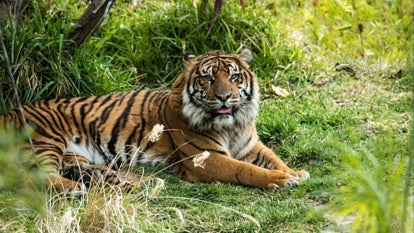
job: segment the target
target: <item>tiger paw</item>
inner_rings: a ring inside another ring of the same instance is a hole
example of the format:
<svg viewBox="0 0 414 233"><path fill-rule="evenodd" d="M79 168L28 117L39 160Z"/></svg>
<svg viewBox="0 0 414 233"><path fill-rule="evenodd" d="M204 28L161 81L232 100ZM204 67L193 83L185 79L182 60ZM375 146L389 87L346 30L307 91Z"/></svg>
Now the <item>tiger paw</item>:
<svg viewBox="0 0 414 233"><path fill-rule="evenodd" d="M79 182L71 181L71 184L67 185L68 186L63 189L63 193L64 193L66 197L79 198L84 196L87 194L86 187L83 183Z"/></svg>
<svg viewBox="0 0 414 233"><path fill-rule="evenodd" d="M68 166L63 169L62 176L69 179L73 180L78 181L86 185L86 188L96 184L103 183L111 185L117 185L121 183L120 179L117 176L116 172L108 168L102 166L96 165L87 165L81 164L83 165L78 165Z"/></svg>
<svg viewBox="0 0 414 233"><path fill-rule="evenodd" d="M57 192L62 193L67 197L71 197L78 198L83 196L87 193L85 184L68 179L56 174L51 174L47 175L53 187Z"/></svg>
<svg viewBox="0 0 414 233"><path fill-rule="evenodd" d="M304 181L309 179L310 178L310 174L306 171L304 170L300 170L295 172L296 173L295 175L299 181Z"/></svg>
<svg viewBox="0 0 414 233"><path fill-rule="evenodd" d="M276 189L274 190L282 189L286 189L298 186L299 182L298 178L286 172L279 170L271 170L273 177L274 182L268 184L267 188L270 189Z"/></svg>
<svg viewBox="0 0 414 233"><path fill-rule="evenodd" d="M304 170L295 171L289 168L285 169L282 170L284 171L292 176L297 180L300 181L304 181L309 179L310 178L310 174L306 171Z"/></svg>

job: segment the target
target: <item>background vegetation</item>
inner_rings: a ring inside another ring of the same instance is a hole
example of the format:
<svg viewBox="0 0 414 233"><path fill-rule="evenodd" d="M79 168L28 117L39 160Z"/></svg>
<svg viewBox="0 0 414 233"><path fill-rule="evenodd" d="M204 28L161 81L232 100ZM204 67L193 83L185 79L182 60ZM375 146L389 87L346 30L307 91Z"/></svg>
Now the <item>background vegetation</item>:
<svg viewBox="0 0 414 233"><path fill-rule="evenodd" d="M0 232L92 232L96 231L139 232L342 232L413 232L413 196L412 183L414 142L412 138L413 70L413 4L411 0L388 1L363 0L343 1L324 0L312 1L245 0L246 10L244 14L238 1L226 1L218 20L208 35L212 13L211 5L205 13L199 10L199 1L118 1L98 31L79 49L71 56L66 51L65 35L87 7L87 2L67 0L33 0L21 22L7 21L1 29L7 51L0 56L1 64L10 64L21 102L30 103L38 99L100 94L146 88L169 88L175 76L181 69L183 53L190 52L197 54L216 49L234 52L243 47L249 47L255 52L252 68L259 77L262 94L261 114L256 125L262 140L293 167L307 169L311 174L311 180L294 189L275 192L259 190L225 184L185 184L177 178L160 173L155 169L143 167L136 170L149 178L142 181L142 188L128 194L100 187L93 189L83 200L70 200L54 194L41 195L25 190L38 186L26 176L15 176L16 172L10 164L16 164L19 156L15 145L20 141L10 132L0 132L0 173ZM6 71L8 65L0 65L0 115L17 106L18 100L13 97L12 83ZM286 98L280 98L272 92L272 85L286 89L291 94ZM20 182L23 188L15 188Z"/></svg>

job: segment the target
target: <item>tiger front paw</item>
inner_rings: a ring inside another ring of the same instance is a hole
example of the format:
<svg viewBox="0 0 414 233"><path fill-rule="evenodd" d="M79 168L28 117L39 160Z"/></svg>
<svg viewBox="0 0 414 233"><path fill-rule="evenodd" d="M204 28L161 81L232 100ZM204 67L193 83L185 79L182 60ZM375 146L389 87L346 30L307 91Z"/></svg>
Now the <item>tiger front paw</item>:
<svg viewBox="0 0 414 233"><path fill-rule="evenodd" d="M294 177L295 177L296 180L300 181L304 181L309 179L310 178L310 174L307 171L303 170L295 171L289 168L284 168L286 169L282 169L280 170L284 171Z"/></svg>
<svg viewBox="0 0 414 233"><path fill-rule="evenodd" d="M304 181L309 179L310 175L307 171L303 170L295 171L289 171L289 172L278 170L273 170L272 172L277 174L278 177L274 183L269 183L268 188L271 189L285 189L294 187L299 185L299 181Z"/></svg>
<svg viewBox="0 0 414 233"><path fill-rule="evenodd" d="M306 171L304 170L300 170L295 172L296 173L295 175L299 181L304 181L309 179L310 178L310 174Z"/></svg>
<svg viewBox="0 0 414 233"><path fill-rule="evenodd" d="M80 182L84 184L89 188L93 185L100 184L105 183L103 184L116 185L121 182L117 176L116 172L106 167L101 166L97 165L87 165L81 164L83 165L73 165L65 167L62 172L62 176L69 179Z"/></svg>
<svg viewBox="0 0 414 233"><path fill-rule="evenodd" d="M298 185L299 183L299 179L295 176L283 171L279 170L271 170L272 176L272 182L268 184L268 189L286 189L294 187Z"/></svg>
<svg viewBox="0 0 414 233"><path fill-rule="evenodd" d="M71 181L69 183L68 181L66 185L63 189L63 193L64 193L66 197L77 198L79 198L85 196L87 193L86 185L81 182Z"/></svg>
<svg viewBox="0 0 414 233"><path fill-rule="evenodd" d="M48 175L49 181L51 182L52 186L58 193L62 193L67 197L71 197L78 198L83 196L87 194L87 189L85 185L81 182L74 181L61 176L57 174L52 173Z"/></svg>

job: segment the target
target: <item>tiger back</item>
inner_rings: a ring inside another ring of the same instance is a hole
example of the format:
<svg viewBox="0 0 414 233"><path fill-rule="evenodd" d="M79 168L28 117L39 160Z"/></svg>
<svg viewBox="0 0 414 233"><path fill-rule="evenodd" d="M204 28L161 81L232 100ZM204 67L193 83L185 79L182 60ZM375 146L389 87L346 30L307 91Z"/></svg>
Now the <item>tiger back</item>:
<svg viewBox="0 0 414 233"><path fill-rule="evenodd" d="M257 78L248 66L253 57L250 50L245 49L240 54L230 54L220 51L212 51L198 56L186 55L184 67L174 81L172 90L143 90L131 92L96 96L39 101L31 105L22 106L22 110L16 109L1 117L0 122L12 122L19 130L23 125L23 118L35 129L30 147L34 150L35 163L47 173L52 185L57 191L76 196L83 195L94 177L104 175L105 181L111 184L118 184L122 182L114 171L125 166L160 163L170 168L173 173L190 182L225 182L260 188L284 188L296 185L298 181L308 179L310 175L305 171L295 171L286 166L272 151L259 141L254 123L259 111L259 91ZM161 126L162 132L157 140L148 140L147 136L152 132L154 126Z"/></svg>

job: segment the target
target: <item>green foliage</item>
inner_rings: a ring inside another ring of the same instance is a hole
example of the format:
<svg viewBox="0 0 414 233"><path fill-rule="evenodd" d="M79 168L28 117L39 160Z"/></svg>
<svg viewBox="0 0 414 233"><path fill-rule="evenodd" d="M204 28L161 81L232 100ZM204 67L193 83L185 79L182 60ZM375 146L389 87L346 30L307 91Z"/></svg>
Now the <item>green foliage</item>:
<svg viewBox="0 0 414 233"><path fill-rule="evenodd" d="M1 98L5 100L2 104L1 109L8 109L16 104L13 94L14 88L6 69L10 68L22 103L31 102L39 98L58 96L63 96L72 93L71 95L80 94L77 79L72 75L70 67L74 65L65 53L64 46L64 30L66 19L65 15L60 14L59 8L50 11L40 1L33 1L28 17L21 23L11 18L6 21L2 30L3 38L5 45L7 57L1 56L2 63L6 66L0 66L0 75Z"/></svg>
<svg viewBox="0 0 414 233"><path fill-rule="evenodd" d="M355 221L352 230L356 232L413 232L413 220L412 211L413 207L412 192L412 188L409 181L413 178L409 160L409 155L405 155L400 154L399 145L392 141L378 142L377 155L364 151L358 152L340 147L342 151L341 156L344 165L338 175L342 177L344 184L338 191L338 196L335 201L336 205L341 214L356 214ZM381 151L379 148L385 145L385 150ZM411 190L408 197L406 189Z"/></svg>
<svg viewBox="0 0 414 233"><path fill-rule="evenodd" d="M181 69L183 54L187 52L197 54L216 49L234 52L243 46L252 48L257 56L270 58L268 59L256 59L264 69L258 69L259 76L271 70L280 69L288 64L298 56L299 50L292 50L281 42L280 35L271 30L271 24L264 23L261 18L255 17L253 10L240 17L242 9L235 7L225 7L220 18L216 23L210 35L206 36L205 34L209 26L209 15L201 13L190 1L172 1L170 2L148 2L141 8L137 8L121 6L114 9L115 14L106 22L99 34L102 38L96 36L96 41L92 39L91 44L96 50L106 54L111 54L111 58L122 70L132 70L140 75L139 80L147 85L167 87ZM138 20L123 20L126 18L134 18Z"/></svg>
<svg viewBox="0 0 414 233"><path fill-rule="evenodd" d="M27 169L29 160L20 153L19 149L23 142L23 138L27 138L30 134L30 130L26 130L23 135L17 134L10 130L0 129L0 204L0 231L14 232L19 231L23 228L27 230L34 229L34 225L29 224L34 217L44 212L45 194L42 190L44 177L42 172L36 169ZM20 224L5 224L14 221L20 222Z"/></svg>

